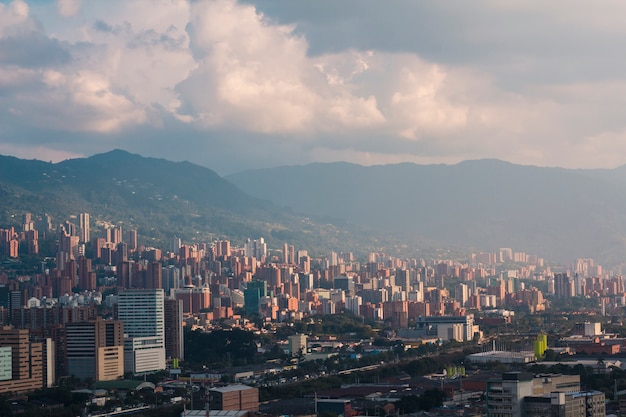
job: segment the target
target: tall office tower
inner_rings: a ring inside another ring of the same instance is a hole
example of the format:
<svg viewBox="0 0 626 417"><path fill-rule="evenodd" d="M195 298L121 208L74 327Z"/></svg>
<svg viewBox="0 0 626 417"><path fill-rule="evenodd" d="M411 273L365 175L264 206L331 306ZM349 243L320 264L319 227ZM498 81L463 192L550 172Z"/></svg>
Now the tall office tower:
<svg viewBox="0 0 626 417"><path fill-rule="evenodd" d="M282 253L283 251L283 262L284 264L288 264L289 262L289 245L286 243L284 243Z"/></svg>
<svg viewBox="0 0 626 417"><path fill-rule="evenodd" d="M117 320L98 320L72 323L66 324L66 353L68 374L82 379L90 378L96 381L116 380L124 375L124 327L122 322Z"/></svg>
<svg viewBox="0 0 626 417"><path fill-rule="evenodd" d="M126 336L124 342L124 362L125 372L143 373L161 370L165 369L166 364L165 359L164 293L162 289L129 289L120 292L118 298L117 318L124 322L124 331Z"/></svg>
<svg viewBox="0 0 626 417"><path fill-rule="evenodd" d="M90 217L88 213L81 213L79 216L79 223L80 241L83 243L89 242L90 238Z"/></svg>
<svg viewBox="0 0 626 417"><path fill-rule="evenodd" d="M137 231L138 230L134 229L129 231L127 245L128 243L128 250L132 251L136 251L138 248L138 238Z"/></svg>
<svg viewBox="0 0 626 417"><path fill-rule="evenodd" d="M174 298L167 298L164 302L164 314L165 336L165 346L166 358L171 359L176 359L184 360L183 320L183 302Z"/></svg>
<svg viewBox="0 0 626 417"><path fill-rule="evenodd" d="M0 393L22 393L43 388L43 377L42 352L43 346L41 342L31 342L29 336L29 330L12 329L11 327L4 327L0 329Z"/></svg>

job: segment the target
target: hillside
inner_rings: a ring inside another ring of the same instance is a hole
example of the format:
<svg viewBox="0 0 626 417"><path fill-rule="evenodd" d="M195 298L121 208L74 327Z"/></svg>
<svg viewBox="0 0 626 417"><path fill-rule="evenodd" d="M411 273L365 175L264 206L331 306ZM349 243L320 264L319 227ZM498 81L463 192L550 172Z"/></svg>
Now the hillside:
<svg viewBox="0 0 626 417"><path fill-rule="evenodd" d="M488 250L507 247L563 262L570 262L578 257L593 257L602 262L622 263L626 256L626 169L622 167L614 170L573 170L516 165L496 160L480 160L451 165L416 165L411 163L367 167L345 163L314 164L243 172L225 177L250 195L264 197L295 212L311 215L331 216L393 234L400 239L411 241L415 235L452 245Z"/></svg>
<svg viewBox="0 0 626 417"><path fill-rule="evenodd" d="M68 160L55 164L33 160L24 160L0 155L0 227L19 225L22 213L29 211L38 216L49 212L55 225L83 211L88 212L95 223L109 222L122 225L124 230L137 228L140 239L146 245L163 246L170 236L177 235L187 242L227 238L239 244L249 237L255 239L262 236L276 248L287 242L314 250L325 251L330 249L345 250L350 245L357 245L368 251L362 237L325 222L320 224L276 207L266 200L251 197L209 169L186 162L173 162L161 159L147 158L118 150L85 158Z"/></svg>

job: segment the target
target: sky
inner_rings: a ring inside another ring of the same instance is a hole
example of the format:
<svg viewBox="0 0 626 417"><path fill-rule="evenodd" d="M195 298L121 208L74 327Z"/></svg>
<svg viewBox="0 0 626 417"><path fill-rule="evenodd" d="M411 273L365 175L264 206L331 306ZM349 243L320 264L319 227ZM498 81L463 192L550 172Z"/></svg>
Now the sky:
<svg viewBox="0 0 626 417"><path fill-rule="evenodd" d="M0 154L51 161L88 156L118 148L146 156L193 162L226 174L249 169L316 162L347 161L366 165L409 162L422 164L455 163L470 159L495 158L519 164L573 168L612 168L626 164L626 6L624 0L588 1L474 0L470 1L372 0L91 0L5 1L0 1Z"/></svg>

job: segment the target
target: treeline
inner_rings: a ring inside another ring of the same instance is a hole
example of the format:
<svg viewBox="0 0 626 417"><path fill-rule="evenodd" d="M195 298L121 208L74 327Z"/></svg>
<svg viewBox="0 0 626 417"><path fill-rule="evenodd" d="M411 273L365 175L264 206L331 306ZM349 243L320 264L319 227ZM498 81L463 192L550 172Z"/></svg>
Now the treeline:
<svg viewBox="0 0 626 417"><path fill-rule="evenodd" d="M233 366L241 366L255 363L255 358L257 351L257 347L256 343L257 337L251 332L238 329L231 330L216 330L209 332L204 332L201 330L190 331L185 333L185 356L186 362L192 365L211 365L224 367Z"/></svg>

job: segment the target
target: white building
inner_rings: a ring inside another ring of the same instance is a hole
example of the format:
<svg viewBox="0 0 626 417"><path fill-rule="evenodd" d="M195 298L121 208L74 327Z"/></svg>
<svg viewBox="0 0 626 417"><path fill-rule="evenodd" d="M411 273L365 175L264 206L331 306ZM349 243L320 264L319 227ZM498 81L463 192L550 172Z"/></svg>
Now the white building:
<svg viewBox="0 0 626 417"><path fill-rule="evenodd" d="M166 368L165 355L164 293L162 289L131 289L120 292L118 299L118 319L124 322L124 360L125 372L142 373L161 370Z"/></svg>

